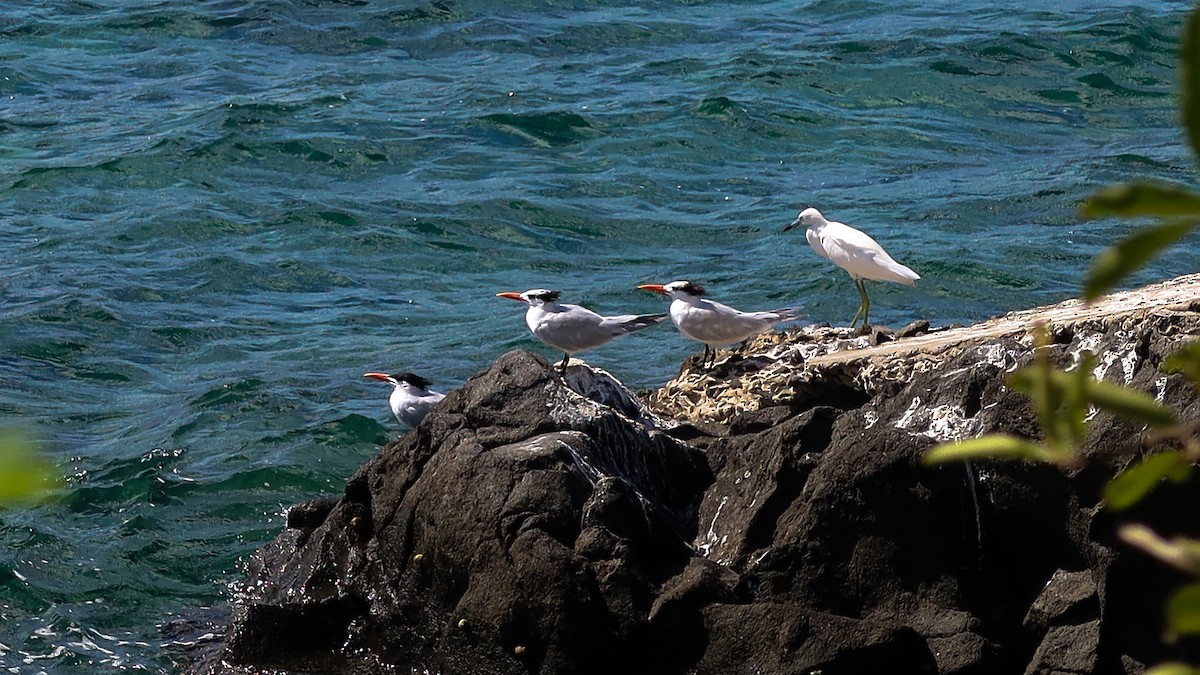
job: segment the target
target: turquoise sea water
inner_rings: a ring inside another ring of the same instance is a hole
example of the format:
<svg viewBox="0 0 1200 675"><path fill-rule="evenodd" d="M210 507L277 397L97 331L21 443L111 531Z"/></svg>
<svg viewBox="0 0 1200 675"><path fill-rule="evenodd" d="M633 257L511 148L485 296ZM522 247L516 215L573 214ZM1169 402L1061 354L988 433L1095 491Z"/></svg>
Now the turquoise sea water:
<svg viewBox="0 0 1200 675"><path fill-rule="evenodd" d="M116 0L109 2L0 2L0 424L33 434L66 482L59 499L0 513L0 666L18 673L173 672L175 653L157 627L194 608L219 603L246 556L280 530L287 504L339 491L348 474L401 431L386 409L386 387L360 377L370 370L414 370L451 389L509 348L530 348L557 359L529 337L516 304L493 297L499 291L549 286L604 313L661 311L665 303L635 285L686 278L707 284L713 297L750 310L806 302L814 320L846 324L858 301L848 277L811 253L800 234L779 232L806 205L865 229L924 277L915 289L873 284L873 318L880 323L971 321L1072 296L1092 255L1131 228L1127 222L1078 222L1075 205L1096 187L1139 176L1191 181L1194 164L1175 122L1175 51L1185 5L1174 2L863 1L646 3L317 0L182 3ZM697 346L656 327L583 356L640 388L662 384ZM1134 279L1142 283L1197 270L1193 238Z"/></svg>

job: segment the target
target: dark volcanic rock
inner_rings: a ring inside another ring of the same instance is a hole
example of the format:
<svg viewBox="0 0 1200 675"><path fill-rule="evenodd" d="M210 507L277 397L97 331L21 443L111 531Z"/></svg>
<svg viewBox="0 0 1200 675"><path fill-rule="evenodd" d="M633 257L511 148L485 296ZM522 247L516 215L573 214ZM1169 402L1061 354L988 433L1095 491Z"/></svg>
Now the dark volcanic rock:
<svg viewBox="0 0 1200 675"><path fill-rule="evenodd" d="M1147 450L1142 430L1101 412L1083 451L1093 462L1078 471L1018 463L925 467L921 455L936 443L997 430L1035 438L1038 431L1028 400L1005 387L1005 375L1031 358L1028 342L1007 334L918 354L904 352L904 340L942 340L934 333L873 347L894 357L874 361L826 351L806 333L789 344L767 342L772 353L728 356L715 374L736 372L737 386L697 373L651 397L675 413L690 401L704 413L681 425L656 417L615 381L598 371L573 365L562 380L542 358L510 352L449 396L425 421L356 472L338 501L311 501L288 516L289 529L254 557L222 649L194 666L192 672L371 673L701 673L1132 673L1178 655L1161 646L1162 601L1181 578L1122 546L1113 534L1118 521L1099 505L1103 485L1116 470ZM1184 379L1157 370L1165 355L1200 332L1196 312L1175 310L1078 321L1057 329L1052 358L1068 367L1092 350L1094 375L1155 394L1191 421L1200 418L1195 389ZM1169 533L1196 533L1200 478L1161 487L1130 516ZM742 369L770 361L776 378ZM826 364L810 368L804 361L818 352Z"/></svg>
<svg viewBox="0 0 1200 675"><path fill-rule="evenodd" d="M1096 672L1100 632L1100 621L1096 620L1080 625L1054 627L1046 635L1025 672L1029 675L1035 675L1047 673L1076 673L1084 675Z"/></svg>
<svg viewBox="0 0 1200 675"><path fill-rule="evenodd" d="M688 567L695 530L695 509L712 478L702 453L672 438L628 419L625 414L567 389L544 360L526 353L512 353L447 397L418 429L387 448L350 478L344 496L315 529L291 529L255 556L222 658L233 664L264 665L300 672L373 672L388 664L413 665L446 672L606 672L633 664L629 646L652 637L646 621L658 586ZM587 369L571 374L572 380L599 380ZM209 662L202 671L220 672L219 664Z"/></svg>
<svg viewBox="0 0 1200 675"><path fill-rule="evenodd" d="M1090 570L1083 570L1076 572L1057 570L1031 606L1024 620L1027 629L1044 631L1049 626L1064 625L1074 616L1086 619L1099 618L1099 600L1097 596L1097 586Z"/></svg>
<svg viewBox="0 0 1200 675"><path fill-rule="evenodd" d="M917 320L901 328L894 333L896 340L928 333L930 329L930 322L926 320Z"/></svg>

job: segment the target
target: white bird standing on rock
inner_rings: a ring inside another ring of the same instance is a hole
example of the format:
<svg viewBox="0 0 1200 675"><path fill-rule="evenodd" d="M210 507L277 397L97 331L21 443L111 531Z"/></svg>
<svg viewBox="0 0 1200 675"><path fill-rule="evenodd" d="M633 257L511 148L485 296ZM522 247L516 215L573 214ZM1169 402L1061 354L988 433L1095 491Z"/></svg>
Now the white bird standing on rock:
<svg viewBox="0 0 1200 675"><path fill-rule="evenodd" d="M805 208L793 222L784 228L785 232L802 225L807 227L806 238L813 250L849 273L860 296L860 306L851 323L852 329L861 314L864 326L868 326L870 303L864 280L890 281L911 286L921 277L911 269L893 260L880 244L863 232L840 222L828 221L816 208Z"/></svg>
<svg viewBox="0 0 1200 675"><path fill-rule="evenodd" d="M706 344L701 366L705 367L711 353L714 362L716 356L715 347L739 342L768 329L777 323L804 316L799 306L773 311L744 312L715 301L704 299L705 288L686 280L677 280L664 285L654 284L639 285L638 288L666 295L673 299L668 314L683 336Z"/></svg>
<svg viewBox="0 0 1200 675"><path fill-rule="evenodd" d="M560 368L560 374L564 374L570 357L575 353L604 345L615 337L660 323L667 318L667 314L603 316L577 305L558 303L561 291L541 289L531 289L522 293L512 292L498 292L497 296L524 303L528 306L525 317L529 330L545 344L564 353Z"/></svg>
<svg viewBox="0 0 1200 675"><path fill-rule="evenodd" d="M411 428L415 428L435 405L446 395L428 389L431 382L422 377L409 372L399 372L393 375L375 372L364 373L364 377L375 379L389 383L394 387L389 399L390 408L397 419Z"/></svg>

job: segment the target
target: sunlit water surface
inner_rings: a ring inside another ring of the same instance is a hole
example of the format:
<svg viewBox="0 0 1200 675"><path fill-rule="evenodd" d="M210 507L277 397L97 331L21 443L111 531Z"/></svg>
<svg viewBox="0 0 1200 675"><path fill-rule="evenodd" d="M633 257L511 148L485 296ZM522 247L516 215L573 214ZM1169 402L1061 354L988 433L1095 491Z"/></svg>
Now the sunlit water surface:
<svg viewBox="0 0 1200 675"><path fill-rule="evenodd" d="M66 482L60 499L0 513L0 664L19 673L172 672L179 654L158 626L221 600L249 553L279 532L287 504L339 492L346 477L400 429L385 408L386 387L360 377L368 370L414 370L452 389L507 350L526 347L559 358L530 339L517 304L493 297L497 291L550 287L603 313L662 311L664 301L634 286L688 277L709 287L712 297L752 310L806 302L813 320L846 324L858 301L848 277L809 251L801 233L780 231L806 205L863 228L924 277L915 288L873 284L873 319L895 327L922 317L936 323L967 322L1072 296L1092 256L1133 226L1125 222L1079 222L1078 201L1102 185L1139 176L1191 181L1194 165L1175 122L1175 60L1181 3L943 1L605 4L577 1L395 3L319 0L179 3L127 0L120 2L0 2L0 382L0 421L36 436ZM640 388L662 384L696 348L665 326L631 336L584 356ZM1139 274L1138 283L1196 271L1193 240Z"/></svg>

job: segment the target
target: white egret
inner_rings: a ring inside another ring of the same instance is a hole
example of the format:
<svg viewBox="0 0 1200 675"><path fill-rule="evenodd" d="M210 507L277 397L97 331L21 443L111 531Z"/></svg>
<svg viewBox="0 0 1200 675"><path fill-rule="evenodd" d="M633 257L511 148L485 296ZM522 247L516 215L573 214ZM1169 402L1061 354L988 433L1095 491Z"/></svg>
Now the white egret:
<svg viewBox="0 0 1200 675"><path fill-rule="evenodd" d="M850 274L861 299L859 308L851 322L852 329L861 314L864 326L868 326L870 303L865 286L865 280L889 281L912 286L921 277L908 267L893 260L880 244L863 232L840 222L828 221L816 208L808 208L800 212L793 222L784 228L785 232L802 225L807 228L806 238L813 250Z"/></svg>

